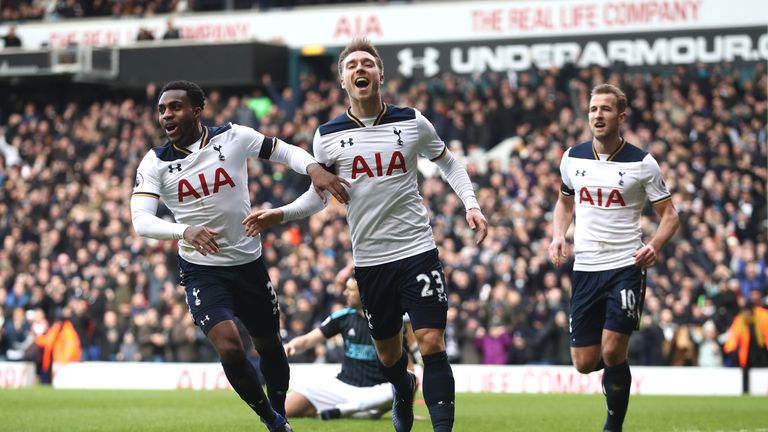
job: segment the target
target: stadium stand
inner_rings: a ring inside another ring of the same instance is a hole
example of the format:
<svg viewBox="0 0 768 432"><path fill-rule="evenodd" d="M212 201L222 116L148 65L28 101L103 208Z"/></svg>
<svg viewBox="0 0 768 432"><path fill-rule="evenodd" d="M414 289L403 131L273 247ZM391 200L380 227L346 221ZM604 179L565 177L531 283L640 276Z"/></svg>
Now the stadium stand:
<svg viewBox="0 0 768 432"><path fill-rule="evenodd" d="M681 66L664 73L617 73L599 68L525 71L503 75L490 73L474 80L447 74L429 81L412 82L398 76L387 80L387 98L390 103L416 106L435 124L441 136L464 159L492 228L482 248L474 246L459 201L427 166L422 189L451 287L447 352L454 363L569 364L566 312L570 286L567 268L555 269L547 261L549 222L559 188L558 162L564 149L589 137L584 109L591 86L604 81L620 85L628 92L632 110L623 136L651 152L659 162L681 216L682 230L664 251L659 264L650 271L642 328L631 338L630 357L635 365L737 365L735 356L722 353L723 336L742 306L749 302L765 306L768 251L766 235L767 136L766 115L768 78L764 64L740 67L726 64ZM154 108L157 86L149 85L146 93L43 103L37 98L6 100L0 113L0 323L0 360L36 360L43 348L34 343L56 322L67 318L80 336L83 360L214 361L214 354L190 318L177 279L174 243L142 240L132 231L128 204L136 167L146 149L162 143ZM333 282L337 271L351 259L349 236L340 204L310 218L264 234L264 256L283 308L285 336L303 333L344 301ZM211 88L203 119L208 126L234 120L309 149L315 127L346 108L335 83L304 75L299 95L280 91L267 76L256 95ZM304 179L276 166L252 162L250 170L253 205L276 206L295 198L308 187ZM335 358L331 348L321 359Z"/></svg>

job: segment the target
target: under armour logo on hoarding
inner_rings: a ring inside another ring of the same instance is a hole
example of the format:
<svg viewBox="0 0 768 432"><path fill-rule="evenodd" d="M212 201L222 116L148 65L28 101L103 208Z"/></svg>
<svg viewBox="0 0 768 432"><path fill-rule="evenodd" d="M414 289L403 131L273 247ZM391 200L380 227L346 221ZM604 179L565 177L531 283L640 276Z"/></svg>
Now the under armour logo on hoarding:
<svg viewBox="0 0 768 432"><path fill-rule="evenodd" d="M426 77L431 77L438 74L440 71L440 67L437 61L441 53L436 48L430 47L425 47L423 53L423 57L414 57L413 49L409 48L401 50L397 53L397 57L400 63L398 70L404 77L411 77L413 74L414 68L419 67L423 69L424 75Z"/></svg>

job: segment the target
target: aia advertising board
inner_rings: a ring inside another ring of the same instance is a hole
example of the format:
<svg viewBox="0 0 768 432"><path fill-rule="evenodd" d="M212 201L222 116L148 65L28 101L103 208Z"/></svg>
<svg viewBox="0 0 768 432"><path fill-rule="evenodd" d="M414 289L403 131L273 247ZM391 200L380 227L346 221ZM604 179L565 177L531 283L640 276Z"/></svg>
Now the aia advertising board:
<svg viewBox="0 0 768 432"><path fill-rule="evenodd" d="M398 74L408 78L428 78L443 73L462 75L492 72L523 71L534 67L539 69L558 68L571 64L578 68L596 66L616 68L623 67L634 69L661 69L676 65L687 65L699 63L722 63L731 62L735 64L765 62L768 58L768 26L726 29L684 30L673 32L635 33L629 34L605 34L498 40L471 41L378 46L388 75Z"/></svg>

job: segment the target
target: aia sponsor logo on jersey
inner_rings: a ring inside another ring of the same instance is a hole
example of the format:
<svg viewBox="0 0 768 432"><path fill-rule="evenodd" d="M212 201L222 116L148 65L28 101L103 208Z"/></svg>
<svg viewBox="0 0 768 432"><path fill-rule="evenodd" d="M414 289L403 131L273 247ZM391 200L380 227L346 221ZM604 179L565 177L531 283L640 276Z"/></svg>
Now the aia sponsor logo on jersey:
<svg viewBox="0 0 768 432"><path fill-rule="evenodd" d="M626 206L625 201L619 189L612 189L608 190L599 187L591 191L586 187L582 187L579 191L579 204L608 208L618 206L622 207Z"/></svg>
<svg viewBox="0 0 768 432"><path fill-rule="evenodd" d="M382 164L382 153L375 153L374 158L371 164L364 158L360 155L356 155L353 160L351 177L353 180L362 175L366 175L370 177L392 176L395 170L400 170L402 174L407 172L405 158L401 152L395 151L386 165Z"/></svg>
<svg viewBox="0 0 768 432"><path fill-rule="evenodd" d="M214 174L213 188L209 188L207 179L204 173L198 174L196 179L192 180L188 179L181 179L178 184L178 200L181 204L186 198L191 197L194 199L199 199L203 196L207 196L218 193L222 187L227 186L234 188L235 184L228 172L223 168L217 168Z"/></svg>

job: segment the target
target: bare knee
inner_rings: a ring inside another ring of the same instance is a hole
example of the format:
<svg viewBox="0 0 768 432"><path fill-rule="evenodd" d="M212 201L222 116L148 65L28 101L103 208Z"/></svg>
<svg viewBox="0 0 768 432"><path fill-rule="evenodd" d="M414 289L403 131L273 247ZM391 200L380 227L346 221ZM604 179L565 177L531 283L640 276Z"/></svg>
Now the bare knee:
<svg viewBox="0 0 768 432"><path fill-rule="evenodd" d="M594 369L596 366L597 362L576 362L574 359L574 365L578 372L582 374L588 374L594 371Z"/></svg>
<svg viewBox="0 0 768 432"><path fill-rule="evenodd" d="M583 374L588 374L594 371L595 368L599 362L600 358L600 345L594 345L592 346L571 348L571 355L574 366L577 370L579 372Z"/></svg>
<svg viewBox="0 0 768 432"><path fill-rule="evenodd" d="M422 355L429 355L445 351L444 330L427 328L425 329L420 329L413 331L416 337L419 345L419 349Z"/></svg>
<svg viewBox="0 0 768 432"><path fill-rule="evenodd" d="M245 352L241 342L238 340L236 344L234 341L228 341L220 342L215 346L216 350L220 357L222 362L229 363L237 362L242 360L245 356Z"/></svg>
<svg viewBox="0 0 768 432"><path fill-rule="evenodd" d="M208 338L211 342L216 350L222 362L227 363L232 363L240 361L245 358L245 352L243 344L240 338L239 333L232 321L223 321L215 325L208 334Z"/></svg>
<svg viewBox="0 0 768 432"><path fill-rule="evenodd" d="M373 341L376 348L379 359L382 364L387 367L390 367L396 364L403 354L402 341L402 335L399 333L389 338L380 340L375 340Z"/></svg>
<svg viewBox="0 0 768 432"><path fill-rule="evenodd" d="M378 352L379 359L382 364L387 367L391 367L396 364L403 354L402 349L398 350L393 350L389 350L383 351Z"/></svg>
<svg viewBox="0 0 768 432"><path fill-rule="evenodd" d="M602 350L601 354L606 366L615 366L624 362L627 357L629 335L619 333L606 330L602 343Z"/></svg>

